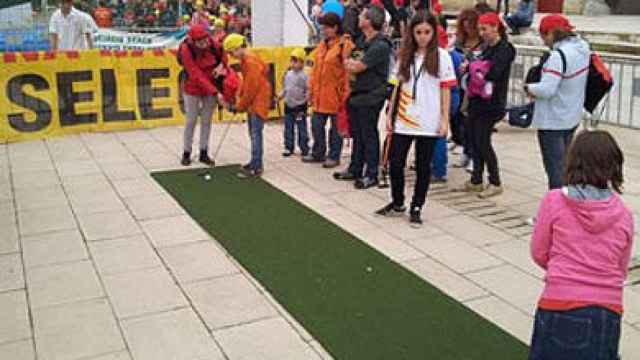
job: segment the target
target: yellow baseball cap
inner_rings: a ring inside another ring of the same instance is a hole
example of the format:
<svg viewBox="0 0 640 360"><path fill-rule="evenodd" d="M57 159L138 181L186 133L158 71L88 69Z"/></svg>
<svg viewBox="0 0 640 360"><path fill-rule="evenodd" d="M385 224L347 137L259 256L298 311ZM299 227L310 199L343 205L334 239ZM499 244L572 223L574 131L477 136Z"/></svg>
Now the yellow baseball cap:
<svg viewBox="0 0 640 360"><path fill-rule="evenodd" d="M293 58L295 58L304 61L306 58L306 53L304 49L300 48L297 48L293 50L290 56Z"/></svg>
<svg viewBox="0 0 640 360"><path fill-rule="evenodd" d="M216 18L214 22L214 26L217 27L224 27L225 23L224 20L220 19L221 18Z"/></svg>
<svg viewBox="0 0 640 360"><path fill-rule="evenodd" d="M227 36L224 41L223 46L224 50L228 52L236 50L245 45L246 41L245 37L239 34L234 33Z"/></svg>

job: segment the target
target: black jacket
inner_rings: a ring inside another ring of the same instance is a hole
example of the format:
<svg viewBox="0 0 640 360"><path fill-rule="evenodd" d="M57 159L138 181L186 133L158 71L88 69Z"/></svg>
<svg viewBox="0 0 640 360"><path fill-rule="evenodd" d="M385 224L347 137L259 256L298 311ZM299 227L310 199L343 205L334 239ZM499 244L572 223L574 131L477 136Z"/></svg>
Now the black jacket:
<svg viewBox="0 0 640 360"><path fill-rule="evenodd" d="M479 58L483 60L488 60L492 62L492 67L486 75L485 79L493 83L493 93L491 99L485 100L478 97L471 98L469 102L469 115L476 117L487 117L491 120L498 121L504 116L507 103L507 99L511 67L516 55L516 48L506 39L504 38L494 46L487 46Z"/></svg>

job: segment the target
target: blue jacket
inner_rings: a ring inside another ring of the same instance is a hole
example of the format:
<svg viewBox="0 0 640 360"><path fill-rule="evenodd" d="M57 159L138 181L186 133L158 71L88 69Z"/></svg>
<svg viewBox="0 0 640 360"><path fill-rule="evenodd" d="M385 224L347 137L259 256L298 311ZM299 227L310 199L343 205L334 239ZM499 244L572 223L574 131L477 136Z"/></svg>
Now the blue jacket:
<svg viewBox="0 0 640 360"><path fill-rule="evenodd" d="M536 5L534 0L526 1L521 0L518 4L516 12L513 15L513 17L521 21L530 25L533 21L536 9Z"/></svg>

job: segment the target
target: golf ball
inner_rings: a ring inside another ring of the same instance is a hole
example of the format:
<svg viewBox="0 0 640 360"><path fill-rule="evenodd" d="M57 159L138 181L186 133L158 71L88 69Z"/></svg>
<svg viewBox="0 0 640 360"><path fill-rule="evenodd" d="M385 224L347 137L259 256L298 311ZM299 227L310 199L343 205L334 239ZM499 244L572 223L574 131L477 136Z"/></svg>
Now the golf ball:
<svg viewBox="0 0 640 360"><path fill-rule="evenodd" d="M207 174L204 176L205 181L206 180L207 181L211 180L211 175Z"/></svg>

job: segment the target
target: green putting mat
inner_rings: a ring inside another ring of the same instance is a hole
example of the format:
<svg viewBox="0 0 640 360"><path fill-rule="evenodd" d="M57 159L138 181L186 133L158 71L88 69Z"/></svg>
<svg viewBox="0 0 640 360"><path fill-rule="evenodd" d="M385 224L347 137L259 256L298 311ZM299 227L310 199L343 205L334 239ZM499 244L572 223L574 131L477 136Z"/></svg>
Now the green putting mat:
<svg viewBox="0 0 640 360"><path fill-rule="evenodd" d="M223 167L212 170L212 180L206 181L198 174L201 170L156 173L152 176L172 195L195 220L227 249L229 253L247 269L336 359L345 360L403 359L466 360L514 360L526 358L528 350L524 344L356 238L263 180L242 180L235 177L238 167Z"/></svg>

